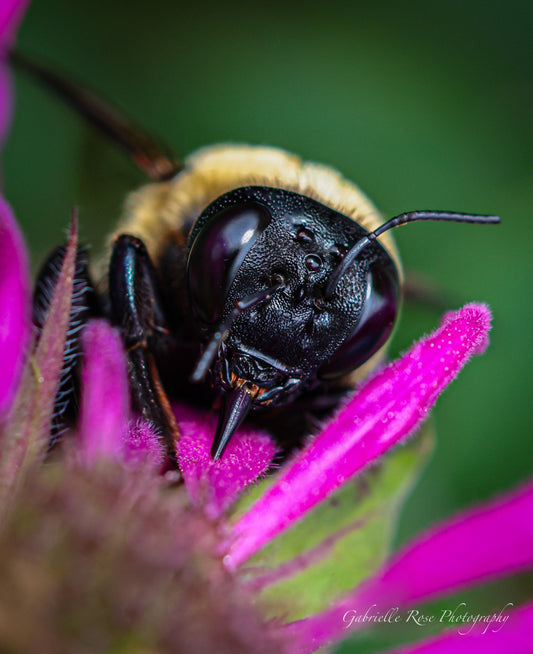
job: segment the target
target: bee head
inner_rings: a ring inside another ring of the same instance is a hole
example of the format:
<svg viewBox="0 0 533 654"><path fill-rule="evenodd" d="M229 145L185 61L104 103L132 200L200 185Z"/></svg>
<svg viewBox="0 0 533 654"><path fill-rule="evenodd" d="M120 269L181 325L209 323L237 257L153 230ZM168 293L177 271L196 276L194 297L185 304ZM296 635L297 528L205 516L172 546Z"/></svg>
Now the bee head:
<svg viewBox="0 0 533 654"><path fill-rule="evenodd" d="M293 400L296 395L324 381L340 377L361 365L381 348L390 335L397 312L399 293L398 272L393 259L378 242L370 243L343 273L332 292L330 285L332 277L354 245L368 234L367 230L346 216L308 197L282 189L262 187L244 187L222 195L202 213L191 233L187 269L190 303L205 344L204 352L192 377L196 382L209 373L224 402L213 452L217 457L248 410L282 405Z"/></svg>

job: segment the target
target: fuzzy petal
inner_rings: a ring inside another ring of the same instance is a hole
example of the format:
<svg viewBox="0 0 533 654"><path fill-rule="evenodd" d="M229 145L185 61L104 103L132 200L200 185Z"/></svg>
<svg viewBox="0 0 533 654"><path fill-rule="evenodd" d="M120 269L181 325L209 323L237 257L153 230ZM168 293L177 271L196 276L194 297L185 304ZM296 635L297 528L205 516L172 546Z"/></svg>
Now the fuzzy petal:
<svg viewBox="0 0 533 654"><path fill-rule="evenodd" d="M147 464L156 469L160 468L164 462L164 452L155 429L151 424L141 418L130 423L123 446L123 458L125 463L135 467L140 467Z"/></svg>
<svg viewBox="0 0 533 654"><path fill-rule="evenodd" d="M533 641L533 602L515 610L495 613L490 617L496 618L492 623L480 622L473 626L469 624L450 630L439 636L393 652L388 654L531 654Z"/></svg>
<svg viewBox="0 0 533 654"><path fill-rule="evenodd" d="M69 240L40 337L32 358L24 370L21 387L10 425L11 432L25 435L17 439L11 439L11 445L20 445L21 450L32 451L32 455L43 449L48 440L54 405L64 357L66 339L69 323L77 245L77 216L73 211ZM29 329L29 307L27 321Z"/></svg>
<svg viewBox="0 0 533 654"><path fill-rule="evenodd" d="M398 361L388 366L364 385L317 437L295 458L272 487L234 526L225 563L229 569L234 569L317 504L332 494L351 477L395 444L413 433L423 420L441 392L450 383L473 354L479 353L487 346L487 334L490 328L490 312L486 306L471 304L456 312L446 314L439 329L430 336L423 339Z"/></svg>
<svg viewBox="0 0 533 654"><path fill-rule="evenodd" d="M0 418L9 409L19 382L26 349L28 345L30 333L30 307L31 301L29 267L24 240L8 205L0 198L0 359L2 363L2 373L0 377Z"/></svg>
<svg viewBox="0 0 533 654"><path fill-rule="evenodd" d="M214 462L210 453L213 437L216 427L216 416L203 414L183 405L176 405L174 409L181 431L181 436L178 446L178 460L189 495L194 503L202 505L207 516L213 519L219 517L222 513L248 485L254 482L269 467L276 452L275 446L266 433L246 428L238 430L230 442L223 458Z"/></svg>
<svg viewBox="0 0 533 654"><path fill-rule="evenodd" d="M75 208L72 213L69 239L59 274L34 356L36 368L40 373L38 396L38 408L37 431L42 449L48 441L55 403L63 366L70 323L75 274L78 239L78 232L77 213Z"/></svg>
<svg viewBox="0 0 533 654"><path fill-rule="evenodd" d="M92 464L100 458L121 459L123 448L123 442L128 429L129 401L129 392L126 363L123 345L119 334L104 320L94 320L89 323L83 333L82 340L84 355L84 364L82 374L82 393L79 434L81 444L80 455L87 463Z"/></svg>
<svg viewBox="0 0 533 654"><path fill-rule="evenodd" d="M315 616L288 626L288 632L299 637L300 645L295 650L301 654L313 651L346 635L342 618L349 611L363 611L371 605L405 607L466 586L504 574L512 574L533 566L533 483L529 483L517 491L459 516L416 539L400 551L384 569L335 606Z"/></svg>
<svg viewBox="0 0 533 654"><path fill-rule="evenodd" d="M49 442L51 421L64 357L66 338L69 322L77 246L77 218L73 211L69 241L45 321L36 350L24 368L19 391L9 415L4 433L10 437L4 439L0 453L0 511L8 508L10 500L32 463L43 455Z"/></svg>

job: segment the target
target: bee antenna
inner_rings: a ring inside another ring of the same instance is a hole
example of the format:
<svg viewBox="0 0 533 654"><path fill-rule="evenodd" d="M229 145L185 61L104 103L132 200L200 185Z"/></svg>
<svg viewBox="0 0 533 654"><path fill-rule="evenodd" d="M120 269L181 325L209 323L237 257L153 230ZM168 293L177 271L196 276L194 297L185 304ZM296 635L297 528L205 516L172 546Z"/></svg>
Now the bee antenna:
<svg viewBox="0 0 533 654"><path fill-rule="evenodd" d="M334 271L329 279L325 292L326 299L330 299L334 293L337 286L341 278L352 264L360 253L364 249L382 234L391 229L409 223L417 221L446 221L483 224L497 224L501 222L499 216L469 214L450 212L428 211L414 211L401 214L392 218L376 229L365 236L357 242L352 247L346 254L344 258Z"/></svg>
<svg viewBox="0 0 533 654"><path fill-rule="evenodd" d="M282 280L268 288L241 299L236 302L233 309L228 317L218 325L200 358L190 378L191 382L197 383L203 380L207 372L218 352L220 344L227 336L232 325L235 321L243 312L260 304L268 300L278 291L284 287L284 283Z"/></svg>

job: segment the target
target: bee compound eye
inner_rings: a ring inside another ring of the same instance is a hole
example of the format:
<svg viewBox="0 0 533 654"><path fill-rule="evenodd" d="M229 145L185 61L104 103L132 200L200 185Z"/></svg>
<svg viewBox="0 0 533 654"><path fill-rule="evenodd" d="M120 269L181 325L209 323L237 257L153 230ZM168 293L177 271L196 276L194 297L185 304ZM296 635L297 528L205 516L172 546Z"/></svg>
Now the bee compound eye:
<svg viewBox="0 0 533 654"><path fill-rule="evenodd" d="M362 365L383 346L391 334L398 310L399 294L399 286L397 269L391 261L390 265L379 264L372 266L368 274L368 289L361 316L357 323L334 354L321 367L318 372L319 379L330 380L344 376Z"/></svg>
<svg viewBox="0 0 533 654"><path fill-rule="evenodd" d="M192 309L196 317L206 324L212 324L218 321L222 314L225 297L242 263L259 235L267 228L271 221L271 215L267 208L257 202L248 202L230 206L214 214L201 226L191 247L187 264L187 277Z"/></svg>

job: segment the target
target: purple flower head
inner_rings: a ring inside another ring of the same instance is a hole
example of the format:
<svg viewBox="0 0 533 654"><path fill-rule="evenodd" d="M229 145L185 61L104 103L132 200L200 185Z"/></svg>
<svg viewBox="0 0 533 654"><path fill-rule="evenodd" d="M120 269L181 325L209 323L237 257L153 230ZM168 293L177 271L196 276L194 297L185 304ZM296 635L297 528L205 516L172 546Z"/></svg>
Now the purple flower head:
<svg viewBox="0 0 533 654"><path fill-rule="evenodd" d="M124 557L130 557L133 544L137 555L127 574L145 579L147 560L162 570L177 570L175 591L181 599L219 614L223 605L226 609L222 640L237 652L235 618L246 614L246 633L240 632L242 651L311 652L344 638L350 615L371 605L410 607L421 601L497 576L524 570L533 564L533 533L522 519L533 510L531 486L447 523L423 535L362 580L356 576L349 592L332 592L322 610L309 609L306 618L282 624L283 608L275 621L261 621L261 611L276 615L261 598L296 579L312 580L323 563L340 566L340 575L346 562L337 558L338 547L366 528L370 515L326 527L313 544L302 545L294 535L319 510L322 517L331 510L328 499L335 496L344 508L343 490L370 464L416 431L439 395L471 356L486 349L491 316L486 306L473 304L445 315L440 327L411 348L401 359L385 367L354 392L339 411L299 453L272 474L276 449L267 433L241 427L222 460L212 461L209 452L215 417L179 403L173 408L182 432L176 447L185 485L172 488L158 473L163 457L156 430L130 411L124 348L117 332L103 320L89 322L83 333L82 389L79 421L64 455L54 463L54 483L36 465L43 452L59 377L72 292L76 234L75 221L47 321L32 357L27 359L27 348L12 349L19 368L26 361L21 383L4 428L0 466L5 473L2 496L5 527L0 536L0 549L19 539L16 516L40 500L39 534L49 520L64 520L68 542L41 544L44 569L57 554L54 547L66 548L73 562L79 553L76 533L88 533L104 546L108 525L113 524L114 544ZM154 637L165 651L181 651L176 630L199 643L201 636L194 618L183 619L177 611L165 617L165 626ZM520 651L517 644L527 633L532 609L527 606L517 611L508 610L509 636L490 635L495 648L507 646L509 652ZM107 568L102 583L107 592L120 587L118 603L132 601L120 565ZM420 646L420 651L451 651L457 634L447 633ZM203 614L203 629L207 631L205 651L220 637L220 622ZM279 541L292 544L281 562L263 555ZM18 265L19 257L10 266L19 288L24 290L25 268ZM142 590L155 601L164 591L158 576L157 581ZM191 595L186 579L189 574L203 589L201 597ZM117 616L113 628L132 630L132 623ZM142 621L136 636L142 640L153 625ZM99 559L96 552L83 560L90 571ZM116 525L131 523L135 514L136 535ZM167 516L155 525L148 517L162 510ZM68 582L65 573L56 571L59 588ZM28 315L18 326L22 334L29 332ZM199 568L189 560L193 552L203 560ZM66 493L69 500L56 503L56 493ZM457 554L439 562L443 550ZM10 236L18 234L16 224L9 222ZM351 632L363 626L354 620L349 624ZM89 518L77 500L89 504ZM236 512L233 506L237 498L245 495ZM270 470L270 477L250 487ZM78 592L88 592L80 581ZM214 631L205 628L206 618Z"/></svg>
<svg viewBox="0 0 533 654"><path fill-rule="evenodd" d="M418 431L436 400L472 356L486 350L491 317L487 306L473 303L445 315L439 328L355 390L336 414L291 459L280 466L272 465L278 451L268 433L245 426L239 429L221 460L213 461L209 453L215 421L214 413L177 403L173 408L182 435L176 446L181 475L160 473L164 457L157 430L131 409L124 347L117 331L104 319L90 321L83 329L78 421L63 435L63 448L46 456L67 341L77 250L77 220L73 217L69 240L39 341L30 343L30 302L27 257L21 234L6 204L0 204L0 357L4 364L0 394L0 650L167 652L282 652L304 654L332 645L366 625L355 618L370 607L407 609L456 590L533 568L532 484L458 516L422 534L390 558L386 549L396 511L426 444L422 433L404 447L388 452ZM533 604L504 608L505 628L482 620L467 632L450 631L401 651L442 654L465 651L513 654L532 651ZM0 34L5 55L25 3L7 3L0 11ZM5 88L0 88L0 133L11 101Z"/></svg>

